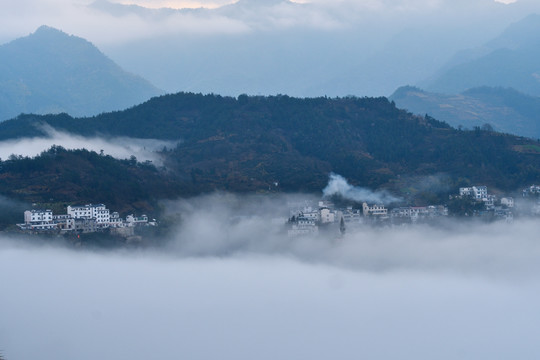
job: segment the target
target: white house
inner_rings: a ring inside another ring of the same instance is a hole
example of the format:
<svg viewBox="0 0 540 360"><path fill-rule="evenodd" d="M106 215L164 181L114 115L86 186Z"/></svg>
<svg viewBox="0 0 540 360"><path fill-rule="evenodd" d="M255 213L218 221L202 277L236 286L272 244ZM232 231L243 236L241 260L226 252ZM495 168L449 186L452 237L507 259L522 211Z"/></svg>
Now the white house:
<svg viewBox="0 0 540 360"><path fill-rule="evenodd" d="M488 195L487 186L475 186L471 187L463 187L459 189L460 195L461 196L468 196L473 198L479 201L485 198L487 198Z"/></svg>
<svg viewBox="0 0 540 360"><path fill-rule="evenodd" d="M39 223L52 222L53 220L53 214L52 210L28 210L24 212L24 219L25 223Z"/></svg>
<svg viewBox="0 0 540 360"><path fill-rule="evenodd" d="M363 203L363 215L366 216L387 216L387 210L384 205L378 204L377 204L370 206L366 203Z"/></svg>
<svg viewBox="0 0 540 360"><path fill-rule="evenodd" d="M310 219L299 216L288 231L288 237L294 237L303 235L316 234L318 233L318 227L315 221Z"/></svg>
<svg viewBox="0 0 540 360"><path fill-rule="evenodd" d="M39 231L53 230L57 228L57 226L53 220L53 215L52 210L28 210L24 212L24 224L17 225L22 229L26 230Z"/></svg>
<svg viewBox="0 0 540 360"><path fill-rule="evenodd" d="M145 215L139 216L141 217L136 217L132 214L126 217L126 220L127 226L131 226L144 225L148 223L148 217Z"/></svg>
<svg viewBox="0 0 540 360"><path fill-rule="evenodd" d="M110 222L110 213L104 204L98 204L94 205L89 203L88 205L78 206L67 206L67 214L76 219L90 219L94 218L98 227L108 227Z"/></svg>
<svg viewBox="0 0 540 360"><path fill-rule="evenodd" d="M61 230L66 231L70 231L75 229L75 220L71 216L66 214L61 214L63 215L53 215L53 220L57 227Z"/></svg>
<svg viewBox="0 0 540 360"><path fill-rule="evenodd" d="M362 222L362 215L360 211L361 210L355 210L351 207L346 208L342 211L340 219L343 218L345 223L358 223Z"/></svg>
<svg viewBox="0 0 540 360"><path fill-rule="evenodd" d="M484 201L486 209L489 210L493 209L495 205L496 197L495 195L487 195L486 197L482 198L482 201Z"/></svg>
<svg viewBox="0 0 540 360"><path fill-rule="evenodd" d="M334 223L335 221L335 213L328 208L325 207L320 209L320 219L321 223Z"/></svg>
<svg viewBox="0 0 540 360"><path fill-rule="evenodd" d="M87 218L91 218L92 216L92 210L90 209L90 205L78 206L71 206L71 205L67 207L67 214L71 216L72 218L76 219Z"/></svg>
<svg viewBox="0 0 540 360"><path fill-rule="evenodd" d="M299 215L301 217L317 222L320 220L320 215L319 211L311 211L307 212L304 212Z"/></svg>
<svg viewBox="0 0 540 360"><path fill-rule="evenodd" d="M118 212L112 212L114 213L110 214L109 226L115 228L117 228L124 227L124 223L122 217L121 219Z"/></svg>
<svg viewBox="0 0 540 360"><path fill-rule="evenodd" d="M501 199L501 205L506 206L508 208L513 208L514 206L514 199L511 197L504 197L502 198Z"/></svg>
<svg viewBox="0 0 540 360"><path fill-rule="evenodd" d="M524 189L523 192L523 197L526 197L530 195L531 194L536 194L540 193L540 186L535 185L531 185L530 187Z"/></svg>

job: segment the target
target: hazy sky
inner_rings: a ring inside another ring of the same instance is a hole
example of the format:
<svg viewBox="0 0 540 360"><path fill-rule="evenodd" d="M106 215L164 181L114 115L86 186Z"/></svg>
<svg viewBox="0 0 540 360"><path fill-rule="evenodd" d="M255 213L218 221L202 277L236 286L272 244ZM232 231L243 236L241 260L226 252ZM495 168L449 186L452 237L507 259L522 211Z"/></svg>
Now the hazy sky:
<svg viewBox="0 0 540 360"><path fill-rule="evenodd" d="M144 19L136 15L114 16L88 8L91 0L21 0L1 3L0 10L0 41L5 42L32 32L41 25L47 25L59 28L69 33L84 37L98 44L120 42L136 38L153 36L165 33L191 32L202 33L245 32L260 24L270 24L274 26L288 26L299 25L325 28L346 27L367 20L374 16L394 17L397 22L418 16L432 16L438 13L442 16L450 16L451 8L466 15L471 9L484 8L490 11L485 5L494 4L494 0L457 1L447 0L314 0L296 8L277 4L261 13L249 10L234 16L222 13L205 16L190 14L178 14L162 19ZM201 6L213 8L232 2L227 0L189 1L157 0L113 0L118 3L135 4L155 8L167 6L176 8ZM530 0L519 0L523 2Z"/></svg>
<svg viewBox="0 0 540 360"><path fill-rule="evenodd" d="M96 5L90 0L23 0L0 5L0 43L33 33L40 25L48 25L89 40L124 69L145 78L159 88L168 92L187 91L237 96L242 93L253 94L271 94L286 93L293 96L343 96L351 94L359 96L388 96L400 86L419 83L430 77L460 51L481 46L496 37L511 24L540 9L540 2L533 0L520 0L510 5L491 0L314 0L294 3L276 0L245 0L232 4L227 0L114 0L112 5L101 0ZM203 6L207 9L177 11L156 10L164 6L178 8ZM137 4L151 9L127 8L119 4Z"/></svg>

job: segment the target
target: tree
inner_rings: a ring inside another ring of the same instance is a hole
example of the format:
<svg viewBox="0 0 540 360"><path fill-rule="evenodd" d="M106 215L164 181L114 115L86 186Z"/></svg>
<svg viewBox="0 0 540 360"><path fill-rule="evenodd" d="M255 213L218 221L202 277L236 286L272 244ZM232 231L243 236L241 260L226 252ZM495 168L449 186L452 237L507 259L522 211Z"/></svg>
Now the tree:
<svg viewBox="0 0 540 360"><path fill-rule="evenodd" d="M346 230L346 229L343 217L341 217L340 224L340 232L343 236L345 234Z"/></svg>
<svg viewBox="0 0 540 360"><path fill-rule="evenodd" d="M495 131L494 130L491 124L487 123L484 123L481 127L482 131L491 132Z"/></svg>

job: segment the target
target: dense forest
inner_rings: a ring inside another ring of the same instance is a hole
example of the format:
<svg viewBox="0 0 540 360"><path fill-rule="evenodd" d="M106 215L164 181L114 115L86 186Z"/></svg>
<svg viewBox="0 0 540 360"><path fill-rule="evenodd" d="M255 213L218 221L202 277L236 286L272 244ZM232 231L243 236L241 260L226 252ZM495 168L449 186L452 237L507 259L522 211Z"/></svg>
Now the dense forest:
<svg viewBox="0 0 540 360"><path fill-rule="evenodd" d="M163 168L117 160L90 152L52 150L35 159L12 159L2 164L2 194L21 197L24 191L16 190L10 179L20 188L33 189L30 193L55 198L100 201L121 206L121 202L133 203L142 199L187 196L218 189L236 192L300 191L319 192L326 185L330 171L341 174L353 184L373 188L385 187L397 193L410 192L410 179L442 173L447 180L447 189L457 185L484 184L494 190L509 191L540 180L540 144L536 141L479 128L469 131L457 130L428 116L420 117L399 109L386 98L312 98L302 99L279 95L269 97L241 95L237 98L186 93L158 97L125 111L109 113L89 118L73 118L65 114L44 116L22 115L15 119L0 123L0 139L46 135L42 125L46 124L56 129L86 136L126 136L180 141L175 148L162 150L166 160ZM55 187L39 190L45 178L54 178ZM65 163L62 169L58 169L59 158ZM111 182L120 188L110 187ZM54 156L57 160L47 163Z"/></svg>
<svg viewBox="0 0 540 360"><path fill-rule="evenodd" d="M0 192L4 195L24 202L46 204L48 208L53 204L62 204L67 205L77 203L106 203L112 211L147 213L155 213L158 199L171 198L190 189L182 189L178 182L164 172L160 172L151 164L138 162L134 159L118 160L106 155L102 155L85 150L67 150L57 146L53 147L34 158L15 156L0 162Z"/></svg>

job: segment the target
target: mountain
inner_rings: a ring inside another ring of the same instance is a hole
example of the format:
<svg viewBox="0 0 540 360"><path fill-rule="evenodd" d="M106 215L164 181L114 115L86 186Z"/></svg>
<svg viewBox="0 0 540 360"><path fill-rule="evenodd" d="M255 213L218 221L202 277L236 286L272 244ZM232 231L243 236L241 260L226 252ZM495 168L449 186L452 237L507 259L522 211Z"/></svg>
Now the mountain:
<svg viewBox="0 0 540 360"><path fill-rule="evenodd" d="M527 95L510 88L502 88L482 87L470 89L459 94L451 95L424 91L415 87L406 86L398 89L390 98L399 107L416 114L428 114L455 127L463 127L471 129L488 124L492 126L496 131L534 138L540 138L540 98Z"/></svg>
<svg viewBox="0 0 540 360"><path fill-rule="evenodd" d="M380 8L361 2L350 1L342 6L331 6L329 2L295 2L283 0L244 0L213 9L146 9L140 6L112 4L105 0L90 5L105 16L118 17L125 20L133 16L160 29L163 24L170 24L175 31L161 31L128 41L104 43L102 47L121 66L150 80L159 87L171 92L186 91L236 96L243 93L257 95L286 94L298 97L364 95L375 96L388 95L402 84L416 83L437 71L456 51L482 43L491 38L509 23L507 6L491 0L460 2L459 9L468 14L466 23L451 21L453 16L464 19L462 14L453 14L452 9L456 5L445 7L437 12L446 14L443 21L436 21L437 14L421 20L413 10L389 2Z"/></svg>
<svg viewBox="0 0 540 360"><path fill-rule="evenodd" d="M508 27L501 35L479 48L459 53L452 61L429 80L419 85L431 92L453 94L458 93L474 87L486 86L497 87L509 87L530 95L540 96L540 65L538 61L540 54L540 15L531 15Z"/></svg>
<svg viewBox="0 0 540 360"><path fill-rule="evenodd" d="M161 93L162 92L145 80L124 71L89 42L79 37L71 36L53 28L43 26L30 35L0 46L0 120L11 118L21 113L35 113L39 114L67 112L75 116L86 116L114 110L119 110L135 105Z"/></svg>
<svg viewBox="0 0 540 360"><path fill-rule="evenodd" d="M450 179L447 189L466 184L483 184L502 190L514 190L521 186L540 181L540 147L536 141L479 128L472 131L460 131L430 117L420 117L399 109L386 98L295 98L287 96L241 96L237 98L184 93L154 98L141 105L123 111L103 114L90 118L73 118L65 114L44 116L26 115L0 124L0 139L46 136L46 132L39 127L45 124L55 129L85 136L123 136L143 138L180 140L176 148L164 151L166 173L177 181L176 196L182 196L219 189L236 192L300 191L319 192L327 183L329 173L334 172L346 177L353 184L373 188L384 187L407 195L415 185L407 184L407 179L444 174ZM19 175L3 173L3 182L17 181ZM42 181L35 180L35 186L41 186ZM54 173L45 166L42 171ZM19 189L15 194L25 193Z"/></svg>

